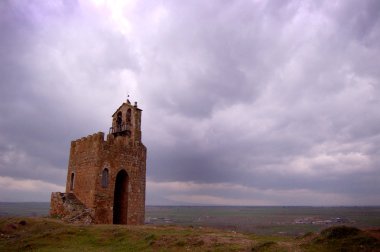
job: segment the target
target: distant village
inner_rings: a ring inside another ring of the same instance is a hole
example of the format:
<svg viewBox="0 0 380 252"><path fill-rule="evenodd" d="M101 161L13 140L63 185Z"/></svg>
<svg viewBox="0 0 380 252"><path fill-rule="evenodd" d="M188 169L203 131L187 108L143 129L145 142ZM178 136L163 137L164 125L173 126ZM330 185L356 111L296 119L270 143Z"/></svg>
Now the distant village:
<svg viewBox="0 0 380 252"><path fill-rule="evenodd" d="M350 223L354 223L354 221L352 221L346 218L337 217L328 219L322 219L310 217L305 217L307 218L297 219L294 222L294 224L305 224L322 225L339 224Z"/></svg>

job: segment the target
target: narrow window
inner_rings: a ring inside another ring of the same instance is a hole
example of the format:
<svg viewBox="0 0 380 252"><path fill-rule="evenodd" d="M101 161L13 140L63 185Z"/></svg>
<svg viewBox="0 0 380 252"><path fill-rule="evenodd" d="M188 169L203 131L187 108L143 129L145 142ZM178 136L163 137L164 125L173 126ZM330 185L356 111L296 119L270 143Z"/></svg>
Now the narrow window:
<svg viewBox="0 0 380 252"><path fill-rule="evenodd" d="M105 168L102 173L102 187L104 188L108 187L108 174L109 176L108 172L109 173L107 168Z"/></svg>
<svg viewBox="0 0 380 252"><path fill-rule="evenodd" d="M70 190L73 190L74 188L74 173L71 174L70 185Z"/></svg>

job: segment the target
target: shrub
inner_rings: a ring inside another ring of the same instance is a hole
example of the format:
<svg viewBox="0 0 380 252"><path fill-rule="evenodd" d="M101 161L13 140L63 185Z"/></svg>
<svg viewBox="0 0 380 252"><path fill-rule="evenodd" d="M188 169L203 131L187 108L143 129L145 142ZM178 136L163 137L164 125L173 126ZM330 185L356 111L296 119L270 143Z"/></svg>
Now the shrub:
<svg viewBox="0 0 380 252"><path fill-rule="evenodd" d="M339 239L351 237L356 236L361 232L361 230L355 227L341 226L337 226L335 227L331 227L326 229L321 232L321 236L326 239Z"/></svg>
<svg viewBox="0 0 380 252"><path fill-rule="evenodd" d="M277 243L272 241L266 241L268 242L263 242L258 244L253 247L252 247L251 251L253 252L257 251L261 251L266 250L273 247L277 245Z"/></svg>

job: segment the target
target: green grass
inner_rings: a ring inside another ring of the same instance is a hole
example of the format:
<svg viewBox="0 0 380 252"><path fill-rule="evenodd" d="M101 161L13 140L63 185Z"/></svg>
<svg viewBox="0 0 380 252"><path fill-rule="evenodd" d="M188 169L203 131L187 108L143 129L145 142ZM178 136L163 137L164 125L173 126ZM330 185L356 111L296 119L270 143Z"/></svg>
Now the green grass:
<svg viewBox="0 0 380 252"><path fill-rule="evenodd" d="M249 248L249 239L241 235L233 234L210 229L204 229L184 228L175 226L163 227L104 225L93 225L89 226L65 224L57 220L45 218L2 218L0 221L0 251L24 251L28 250L49 251L157 251L187 251L190 247L192 251L202 251L206 250L217 251L240 251ZM25 220L26 224L24 225L19 224L21 220Z"/></svg>
<svg viewBox="0 0 380 252"><path fill-rule="evenodd" d="M40 218L2 217L0 221L0 251L134 251L373 251L380 246L379 240L365 231L352 227L334 227L326 229L319 234L311 232L297 238L281 235L261 235L249 233L241 233L204 227L160 226L147 225L143 226L101 225L80 225L66 224L58 220L50 218Z"/></svg>

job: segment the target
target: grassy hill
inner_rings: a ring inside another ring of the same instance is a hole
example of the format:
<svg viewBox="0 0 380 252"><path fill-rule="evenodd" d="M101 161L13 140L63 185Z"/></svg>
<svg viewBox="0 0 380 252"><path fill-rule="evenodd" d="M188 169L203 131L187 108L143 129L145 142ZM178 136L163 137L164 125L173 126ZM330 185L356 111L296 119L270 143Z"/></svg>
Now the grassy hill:
<svg viewBox="0 0 380 252"><path fill-rule="evenodd" d="M92 225L88 226L67 224L51 218L25 218L5 217L0 219L0 251L27 251L31 250L42 251L158 251L380 251L380 229L363 231L352 227L335 227L327 229L318 234L310 233L301 237L269 236L239 233L232 231L226 231L209 228L170 226L132 226L110 225Z"/></svg>

